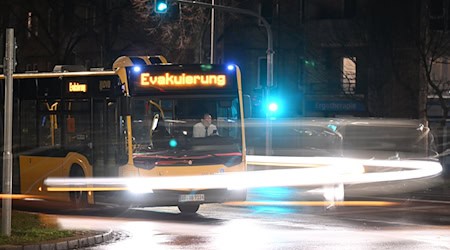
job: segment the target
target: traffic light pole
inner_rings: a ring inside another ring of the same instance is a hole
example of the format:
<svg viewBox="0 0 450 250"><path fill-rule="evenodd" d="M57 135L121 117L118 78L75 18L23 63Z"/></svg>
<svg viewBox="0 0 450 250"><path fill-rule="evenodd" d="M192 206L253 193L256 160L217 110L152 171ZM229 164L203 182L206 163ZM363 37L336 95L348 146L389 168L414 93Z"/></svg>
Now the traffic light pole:
<svg viewBox="0 0 450 250"><path fill-rule="evenodd" d="M11 208L12 204L11 200L12 188L12 161L13 157L12 152L12 126L13 100L12 102L13 94L13 82L14 60L15 41L14 40L14 30L9 27L6 31L6 43L5 50L6 50L4 63L5 71L5 88L4 121L4 140L3 163L3 195L5 196L2 200L2 235L7 236L11 236Z"/></svg>
<svg viewBox="0 0 450 250"><path fill-rule="evenodd" d="M267 54L266 52L267 60L267 70L266 95L265 97L267 106L270 89L273 85L273 38L272 31L270 25L265 18L258 14L249 10L242 9L226 6L210 4L202 2L182 0L176 0L178 3L183 4L194 5L199 6L205 8L210 8L230 12L242 14L252 16L258 18L263 24L266 30L268 39L267 40ZM272 146L272 129L271 127L272 123L269 116L266 114L266 155L270 155Z"/></svg>
<svg viewBox="0 0 450 250"><path fill-rule="evenodd" d="M195 5L200 7L209 8L230 12L253 16L261 20L266 30L268 38L267 49L267 86L268 88L273 86L273 38L272 31L270 25L265 18L254 12L248 10L242 9L226 6L209 4L207 3L194 1L180 0L176 0L176 2L183 4Z"/></svg>
<svg viewBox="0 0 450 250"><path fill-rule="evenodd" d="M210 34L211 32L210 41L210 63L213 64L214 64L215 50L215 11L213 7L211 10L211 21ZM211 0L212 5L214 6L215 4L215 0Z"/></svg>

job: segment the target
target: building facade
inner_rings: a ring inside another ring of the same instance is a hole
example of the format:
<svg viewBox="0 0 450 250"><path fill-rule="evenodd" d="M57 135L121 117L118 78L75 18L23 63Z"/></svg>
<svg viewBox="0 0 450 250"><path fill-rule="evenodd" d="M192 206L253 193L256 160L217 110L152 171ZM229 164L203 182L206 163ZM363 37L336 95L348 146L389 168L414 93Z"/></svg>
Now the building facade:
<svg viewBox="0 0 450 250"><path fill-rule="evenodd" d="M396 0L298 0L292 1L270 0L224 1L216 0L214 3L252 11L264 17L269 23L273 34L274 62L273 73L274 79L273 86L267 86L267 32L263 24L258 18L225 11L216 11L215 48L214 63L235 63L241 66L244 80L244 93L252 97L255 116L265 116L264 100L274 98L280 102L280 116L317 116L322 117L363 116L413 118L425 118L428 87L421 58L420 44L428 39L431 30L446 30L448 26L449 0ZM123 55L165 55L172 63L210 63L210 10L193 6L180 6L172 4L167 15L155 15L152 11L151 2L140 0L49 1L5 0L0 3L0 25L3 31L6 27L14 27L17 40L17 71L52 71L54 64L80 64L88 68L109 68L116 57Z"/></svg>
<svg viewBox="0 0 450 250"><path fill-rule="evenodd" d="M417 44L421 38L424 22L420 14L424 11L422 1L381 1L359 0L316 0L274 1L254 1L243 8L249 7L263 16L271 23L274 36L275 63L274 72L275 87L272 94L281 96L287 102L284 106L289 108L288 115L336 117L340 116L365 116L418 118L423 116L422 110L426 107L423 101L423 82ZM265 42L266 36L264 30L256 20L247 19L246 24L232 25L225 48L225 55L242 63L248 82L252 83L246 91L251 92L251 88L265 88L264 70Z"/></svg>

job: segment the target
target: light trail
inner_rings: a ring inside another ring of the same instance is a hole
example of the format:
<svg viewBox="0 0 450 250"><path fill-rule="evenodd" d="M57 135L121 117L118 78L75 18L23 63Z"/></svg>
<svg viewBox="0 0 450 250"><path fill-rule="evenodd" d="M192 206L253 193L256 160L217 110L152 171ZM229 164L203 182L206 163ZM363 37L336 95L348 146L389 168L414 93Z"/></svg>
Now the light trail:
<svg viewBox="0 0 450 250"><path fill-rule="evenodd" d="M323 168L317 166L340 166L344 165L349 166L380 167L387 168L391 168L390 171L366 173L362 175L354 176L343 180L342 183L347 184L370 183L388 181L396 181L420 178L435 176L442 172L442 166L438 161L428 160L373 160L331 157L297 157L275 156L258 156L248 155L247 160L249 165L263 165L275 167L296 166L310 166L314 165L321 170ZM392 171L392 169L401 169L397 171ZM326 185L331 183L322 183Z"/></svg>
<svg viewBox="0 0 450 250"><path fill-rule="evenodd" d="M167 189L177 190L190 189L239 189L260 187L295 186L299 187L306 186L321 186L341 184L356 184L406 180L436 176L443 170L439 162L428 160L367 160L330 157L294 157L248 156L248 164L265 164L275 167L282 167L289 165L297 168L263 170L232 173L220 173L213 175L190 176L154 177L91 178L47 178L44 183L49 191L102 191L125 190L150 193L154 190ZM365 172L366 167L379 167L388 168L390 171L378 172Z"/></svg>
<svg viewBox="0 0 450 250"><path fill-rule="evenodd" d="M321 207L329 205L329 201L241 201L237 202L226 202L225 205L236 206L319 206ZM401 204L400 202L380 201L336 201L334 205L337 206L354 206L352 207L360 206L381 207L392 206L396 206Z"/></svg>
<svg viewBox="0 0 450 250"><path fill-rule="evenodd" d="M23 194L0 194L0 199L16 199L33 200L40 200L45 198L42 196L31 195Z"/></svg>

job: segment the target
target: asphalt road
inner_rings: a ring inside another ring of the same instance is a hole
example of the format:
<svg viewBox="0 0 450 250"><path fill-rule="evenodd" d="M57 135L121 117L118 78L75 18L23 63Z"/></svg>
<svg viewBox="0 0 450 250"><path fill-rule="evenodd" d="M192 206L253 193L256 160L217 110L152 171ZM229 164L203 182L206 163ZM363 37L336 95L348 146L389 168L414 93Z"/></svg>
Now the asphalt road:
<svg viewBox="0 0 450 250"><path fill-rule="evenodd" d="M355 197L336 207L325 209L324 204L316 201L312 202L293 200L287 201L286 197L298 190L280 189L270 191L271 197L263 197L265 190L252 190L246 203L203 205L196 215L181 215L176 207L142 208L131 208L99 207L86 211L47 211L55 216L62 227L70 229L103 230L113 229L115 236L114 240L97 246L91 249L450 249L450 198L446 189L436 188L409 194L376 197Z"/></svg>

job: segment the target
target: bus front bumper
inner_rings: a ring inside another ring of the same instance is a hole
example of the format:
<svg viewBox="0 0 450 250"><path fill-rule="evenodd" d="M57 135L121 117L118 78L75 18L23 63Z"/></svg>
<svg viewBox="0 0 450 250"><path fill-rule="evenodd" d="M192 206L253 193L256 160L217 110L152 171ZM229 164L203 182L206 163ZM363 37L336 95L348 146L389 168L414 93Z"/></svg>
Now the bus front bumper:
<svg viewBox="0 0 450 250"><path fill-rule="evenodd" d="M187 203L205 204L208 203L221 203L233 201L246 201L247 191L246 189L237 189L233 190L225 189L208 189L206 190L156 190L150 193L139 193L127 191L107 192L95 197L101 197L110 203L121 205L140 207L169 206L176 206L180 204Z"/></svg>

